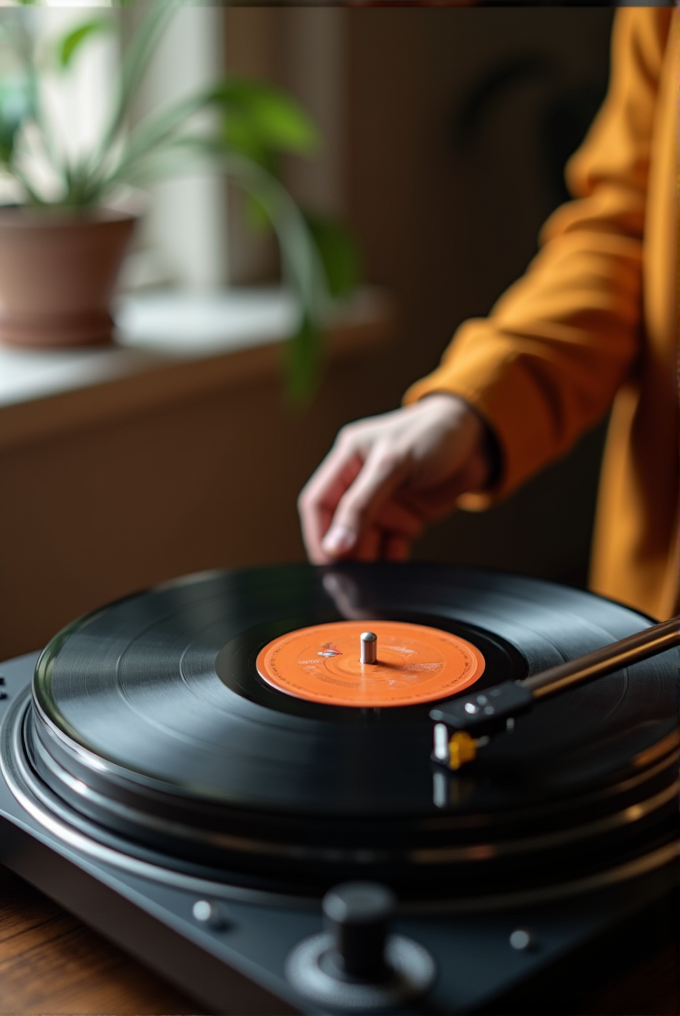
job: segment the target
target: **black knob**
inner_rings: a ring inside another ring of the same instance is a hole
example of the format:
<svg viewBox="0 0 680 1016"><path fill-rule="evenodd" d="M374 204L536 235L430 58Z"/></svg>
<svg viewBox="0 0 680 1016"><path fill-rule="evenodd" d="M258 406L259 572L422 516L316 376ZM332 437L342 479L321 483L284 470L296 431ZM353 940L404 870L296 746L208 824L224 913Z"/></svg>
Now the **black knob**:
<svg viewBox="0 0 680 1016"><path fill-rule="evenodd" d="M333 942L330 958L341 976L353 979L376 982L383 980L391 974L385 960L385 948L389 922L395 910L396 900L391 890L381 884L370 882L348 882L339 885L328 892L323 900L323 909L328 929L332 936Z"/></svg>

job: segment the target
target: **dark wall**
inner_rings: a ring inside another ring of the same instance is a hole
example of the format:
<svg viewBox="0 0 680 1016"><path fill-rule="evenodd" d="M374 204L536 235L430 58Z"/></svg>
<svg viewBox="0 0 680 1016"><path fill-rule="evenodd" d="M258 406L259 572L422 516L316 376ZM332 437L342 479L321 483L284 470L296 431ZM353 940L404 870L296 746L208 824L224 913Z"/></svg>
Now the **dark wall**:
<svg viewBox="0 0 680 1016"><path fill-rule="evenodd" d="M456 326L468 316L484 315L507 285L521 273L536 249L537 233L547 214L566 197L562 175L564 160L577 145L606 91L611 10L587 8L471 9L359 8L348 11L348 201L350 216L364 243L367 279L393 291L400 306L400 322L393 350L375 380L375 411L393 407L411 381L433 369ZM602 434L587 437L567 460L552 468L503 505L479 516L462 512L424 537L417 556L515 570L576 583L584 583ZM348 392L348 417L353 404Z"/></svg>

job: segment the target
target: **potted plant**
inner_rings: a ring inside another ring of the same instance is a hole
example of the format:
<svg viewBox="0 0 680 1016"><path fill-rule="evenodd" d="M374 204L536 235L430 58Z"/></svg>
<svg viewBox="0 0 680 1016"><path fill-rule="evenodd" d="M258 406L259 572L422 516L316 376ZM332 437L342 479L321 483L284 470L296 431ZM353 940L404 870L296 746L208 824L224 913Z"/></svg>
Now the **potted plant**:
<svg viewBox="0 0 680 1016"><path fill-rule="evenodd" d="M5 9L0 24L0 176L11 183L11 201L0 207L0 341L38 346L110 342L113 326L109 306L119 267L138 213L119 200L125 188L141 188L153 180L191 168L201 161L216 162L247 194L255 213L272 225L279 243L283 281L294 290L299 302L299 324L289 345L288 368L289 391L300 398L310 391L317 368L321 327L331 299L353 286L354 248L345 230L333 222L305 214L282 185L277 168L284 152L307 153L315 142L315 128L300 107L286 94L261 82L226 77L201 90L151 112L130 128L129 109L156 45L173 13L172 6L154 5L142 11L135 30L123 51L118 79L112 83L109 114L98 140L84 154L70 155L49 116L41 95L42 76L56 70L67 75L81 50L99 33L120 27L119 11L97 12L52 40L36 40L34 9Z"/></svg>

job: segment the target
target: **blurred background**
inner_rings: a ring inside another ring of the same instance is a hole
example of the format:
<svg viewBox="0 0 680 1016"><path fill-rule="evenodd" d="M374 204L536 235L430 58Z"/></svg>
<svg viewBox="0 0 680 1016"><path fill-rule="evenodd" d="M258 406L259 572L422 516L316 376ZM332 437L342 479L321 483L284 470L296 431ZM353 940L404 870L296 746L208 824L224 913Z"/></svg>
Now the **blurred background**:
<svg viewBox="0 0 680 1016"><path fill-rule="evenodd" d="M344 422L395 407L408 384L434 367L456 326L469 316L484 315L535 254L539 225L565 197L562 168L592 119L606 88L612 11L606 8L234 8L190 8L179 12L139 96L143 109L223 68L286 86L311 113L324 139L315 158L289 158L284 176L293 193L309 205L342 215L360 241L366 290L330 345L322 385L305 411L286 405L275 356L248 359L221 349L214 370L203 356L201 374L184 351L183 369L167 375L160 314L152 354L159 363L141 376L104 378L68 391L27 394L0 407L0 617L0 652L3 657L40 647L61 625L104 602L179 574L217 567L245 566L304 559L294 500ZM203 173L155 186L148 215L124 274L127 292L181 294L193 309L234 287L253 298L276 282L277 260L272 241L250 231L240 196L218 176ZM429 532L416 549L419 558L511 570L584 585L602 434L600 429L583 440L573 453L499 507L480 515L461 513ZM96 115L106 93L108 50L81 69L91 83L80 87L83 120ZM187 316L185 348L192 346L192 315Z"/></svg>

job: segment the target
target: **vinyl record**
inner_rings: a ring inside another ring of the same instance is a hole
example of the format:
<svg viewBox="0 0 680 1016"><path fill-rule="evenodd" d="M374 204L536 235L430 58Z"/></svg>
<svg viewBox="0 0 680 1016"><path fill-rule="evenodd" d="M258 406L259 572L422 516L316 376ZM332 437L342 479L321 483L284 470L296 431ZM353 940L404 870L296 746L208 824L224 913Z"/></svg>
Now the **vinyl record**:
<svg viewBox="0 0 680 1016"><path fill-rule="evenodd" d="M640 630L650 622L629 609L589 594L530 579L435 565L348 565L330 568L302 566L201 574L115 603L73 624L53 640L40 658L25 728L26 750L37 792L91 835L184 870L210 872L209 876L316 893L343 877L369 877L376 871L408 893L462 897L589 877L648 853L674 835L677 756L677 653L673 651L542 703L484 749L460 774L451 774L431 761L432 722L428 719L439 689L483 688L538 672ZM357 665L335 637L351 640L369 624L383 632L383 659L392 692L370 682L375 706L355 694ZM288 652L279 687L275 670Z"/></svg>

